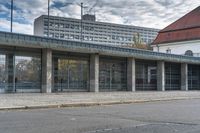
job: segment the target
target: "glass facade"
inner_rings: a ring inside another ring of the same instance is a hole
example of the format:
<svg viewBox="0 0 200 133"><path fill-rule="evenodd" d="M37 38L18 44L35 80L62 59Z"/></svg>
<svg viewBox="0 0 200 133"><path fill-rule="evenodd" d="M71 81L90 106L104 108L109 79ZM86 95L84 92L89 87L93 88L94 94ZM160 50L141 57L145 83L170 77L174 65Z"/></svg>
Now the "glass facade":
<svg viewBox="0 0 200 133"><path fill-rule="evenodd" d="M77 55L54 55L53 59L54 67L54 92L74 91L88 91L89 89L89 57L84 57Z"/></svg>
<svg viewBox="0 0 200 133"><path fill-rule="evenodd" d="M41 56L42 52L41 49L36 49L14 48L9 47L4 48L0 47L0 93L4 93L29 92L41 92L42 66ZM90 79L90 54L84 54L68 52L63 52L53 51L52 60L52 79L53 87L52 91L55 92L80 91L89 91ZM100 56L99 59L99 91L127 91L127 58L120 57ZM135 79L136 91L142 91L157 90L157 62L155 61L136 59L135 62ZM165 90L181 90L181 63L177 63L165 62ZM188 64L188 90L200 90L200 65L194 65Z"/></svg>
<svg viewBox="0 0 200 133"><path fill-rule="evenodd" d="M188 65L188 90L200 90L200 66L196 65Z"/></svg>
<svg viewBox="0 0 200 133"><path fill-rule="evenodd" d="M165 90L180 90L181 88L181 66L180 64L172 63L165 63Z"/></svg>
<svg viewBox="0 0 200 133"><path fill-rule="evenodd" d="M9 79L7 79L6 64L6 55L0 54L0 92L4 92L6 90L7 86L7 80Z"/></svg>
<svg viewBox="0 0 200 133"><path fill-rule="evenodd" d="M33 92L40 92L41 84L41 59L37 57L29 56L31 55L27 55L25 56L15 56L15 80L14 78L15 86L15 91L22 92L30 91Z"/></svg>
<svg viewBox="0 0 200 133"><path fill-rule="evenodd" d="M156 62L150 61L140 60L136 60L136 90L138 91L142 91L157 90L157 66Z"/></svg>
<svg viewBox="0 0 200 133"><path fill-rule="evenodd" d="M20 49L14 49L8 48L10 49L2 49L2 51L0 51L0 91L1 93L24 92L40 92L41 90L41 54L39 53L35 53L30 50L25 51Z"/></svg>
<svg viewBox="0 0 200 133"><path fill-rule="evenodd" d="M100 91L126 91L127 89L127 64L126 59L122 58L116 58L100 57L99 64L99 87Z"/></svg>

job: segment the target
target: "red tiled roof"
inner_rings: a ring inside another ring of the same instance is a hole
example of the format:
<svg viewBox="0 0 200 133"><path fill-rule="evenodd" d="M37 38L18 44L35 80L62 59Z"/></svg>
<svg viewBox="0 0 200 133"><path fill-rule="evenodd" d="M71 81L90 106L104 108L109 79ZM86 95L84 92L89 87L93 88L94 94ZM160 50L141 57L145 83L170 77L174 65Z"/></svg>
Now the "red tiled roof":
<svg viewBox="0 0 200 133"><path fill-rule="evenodd" d="M182 17L162 30L161 30L152 44L158 44L171 42L184 41L189 40L200 39L200 6L195 9Z"/></svg>

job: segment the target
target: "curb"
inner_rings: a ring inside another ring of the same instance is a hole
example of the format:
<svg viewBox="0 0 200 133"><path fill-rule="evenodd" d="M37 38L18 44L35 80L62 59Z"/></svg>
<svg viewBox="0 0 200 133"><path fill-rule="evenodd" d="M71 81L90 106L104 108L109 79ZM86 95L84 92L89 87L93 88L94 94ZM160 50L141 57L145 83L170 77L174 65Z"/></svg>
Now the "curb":
<svg viewBox="0 0 200 133"><path fill-rule="evenodd" d="M42 105L34 106L36 105L25 106L21 106L5 107L0 107L0 111L7 110L20 110L37 109L42 109L55 108L59 108L76 107L84 107L97 106L112 105L121 104L125 104L142 103L152 102L165 101L182 100L196 99L200 99L200 97L183 97L179 98L172 98L166 99L168 98L162 99L156 99L140 100L135 100L119 101L103 102L93 102L77 103L55 104L46 105Z"/></svg>

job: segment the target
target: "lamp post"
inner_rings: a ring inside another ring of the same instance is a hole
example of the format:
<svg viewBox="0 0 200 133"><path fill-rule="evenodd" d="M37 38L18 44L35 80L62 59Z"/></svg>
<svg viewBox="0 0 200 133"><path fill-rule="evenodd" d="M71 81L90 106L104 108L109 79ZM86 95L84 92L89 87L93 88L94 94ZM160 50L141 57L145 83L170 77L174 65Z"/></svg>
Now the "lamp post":
<svg viewBox="0 0 200 133"><path fill-rule="evenodd" d="M82 25L83 21L82 23L83 11L83 3L81 3L81 43L83 39L82 32L83 26L82 28L83 23Z"/></svg>
<svg viewBox="0 0 200 133"><path fill-rule="evenodd" d="M49 36L49 17L50 5L50 0L48 0L48 38Z"/></svg>
<svg viewBox="0 0 200 133"><path fill-rule="evenodd" d="M11 21L10 25L11 23L10 27L10 31L12 34L13 28L13 0L11 0Z"/></svg>

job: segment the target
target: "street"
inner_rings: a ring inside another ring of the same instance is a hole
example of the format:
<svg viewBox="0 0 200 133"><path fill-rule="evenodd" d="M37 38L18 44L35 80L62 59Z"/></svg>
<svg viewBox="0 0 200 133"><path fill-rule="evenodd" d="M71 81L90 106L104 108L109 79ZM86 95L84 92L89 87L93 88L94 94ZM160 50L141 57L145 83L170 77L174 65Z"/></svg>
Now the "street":
<svg viewBox="0 0 200 133"><path fill-rule="evenodd" d="M16 110L0 111L0 133L175 133L200 133L200 99L192 99L190 100L175 100L171 101L151 102L142 103L126 104L103 106L81 107L67 108L40 109L28 110Z"/></svg>

